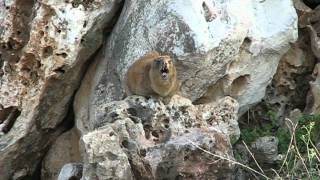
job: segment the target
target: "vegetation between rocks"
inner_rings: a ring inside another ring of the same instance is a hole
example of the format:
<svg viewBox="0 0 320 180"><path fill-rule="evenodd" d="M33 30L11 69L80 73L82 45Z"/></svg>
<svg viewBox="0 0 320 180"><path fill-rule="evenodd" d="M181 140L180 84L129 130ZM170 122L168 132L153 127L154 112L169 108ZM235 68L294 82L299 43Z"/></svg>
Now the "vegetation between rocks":
<svg viewBox="0 0 320 180"><path fill-rule="evenodd" d="M286 119L287 128L280 127L276 122L278 122L275 115L276 114L269 110L268 115L271 121L272 122L261 127L250 127L241 129L241 139L248 144L250 144L260 137L267 136L274 136L278 138L279 142L278 147L279 153L282 158L274 165L274 169L270 169L272 173L268 174L268 177L272 178L299 179L320 179L320 154L317 145L320 134L320 114L305 114L298 118L297 123L289 119ZM241 162L241 156L234 155Z"/></svg>

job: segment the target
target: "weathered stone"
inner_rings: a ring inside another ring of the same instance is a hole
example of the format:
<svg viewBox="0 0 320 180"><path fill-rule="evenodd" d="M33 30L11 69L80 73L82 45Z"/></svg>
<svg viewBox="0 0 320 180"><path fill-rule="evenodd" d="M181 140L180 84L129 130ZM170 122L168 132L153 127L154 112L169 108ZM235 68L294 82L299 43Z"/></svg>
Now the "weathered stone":
<svg viewBox="0 0 320 180"><path fill-rule="evenodd" d="M58 178L55 179L59 180L80 180L82 176L83 167L82 164L78 163L70 163L63 166L60 173L59 174Z"/></svg>
<svg viewBox="0 0 320 180"><path fill-rule="evenodd" d="M77 117L86 119L95 116L95 109L101 104L122 99L124 95L123 80L128 67L136 60L149 51L156 50L164 54L168 54L174 57L178 73L178 78L182 81L181 94L199 104L212 102L222 97L230 95L238 100L242 112L249 108L252 104L259 102L265 94L265 88L270 82L276 70L280 57L289 49L289 42L295 41L297 37L297 16L291 0L284 0L280 2L275 0L260 2L256 1L208 1L179 0L171 1L167 0L159 2L158 0L145 1L126 1L123 11L111 36L103 48L103 51L91 67L90 73L86 75L83 87L79 91L76 105ZM207 18L207 11L215 12L215 18ZM207 5L208 2L214 3L214 9ZM89 107L83 106L83 104L91 105Z"/></svg>
<svg viewBox="0 0 320 180"><path fill-rule="evenodd" d="M82 142L84 161L84 179L91 179L95 178L104 179L170 179L181 178L188 179L201 178L205 179L226 178L231 177L232 173L232 164L223 160L214 162L215 157L209 154L212 153L232 159L233 159L231 148L230 137L233 137L235 141L239 138L240 132L237 123L237 119L238 103L233 99L229 97L222 99L215 104L200 105L196 106L192 105L190 100L178 96L174 96L171 102L166 106L162 103L152 98L148 99L138 96L131 96L122 101L115 101L102 105L97 109L100 113L92 123L87 127L93 127L93 129L82 137ZM211 153L206 152L201 149L202 148Z"/></svg>
<svg viewBox="0 0 320 180"><path fill-rule="evenodd" d="M67 113L74 92L78 87L87 61L101 45L103 40L102 31L114 16L119 4L118 0L104 1L90 1L78 4L63 0L50 1L46 0L39 1L31 0L7 0L0 3L0 111L10 107L16 107L21 113L18 117L14 119L15 123L8 133L0 137L0 177L5 180L17 176L28 176L33 173L44 153L48 147L64 129L63 120Z"/></svg>
<svg viewBox="0 0 320 180"><path fill-rule="evenodd" d="M309 95L307 99L307 105L305 111L311 114L320 114L320 63L316 64L313 74L314 81L310 81L310 90Z"/></svg>
<svg viewBox="0 0 320 180"><path fill-rule="evenodd" d="M278 145L279 139L278 141L277 137L271 136L267 136L263 137L260 137L251 144L251 147L255 158L258 162L262 163L273 164L277 161L280 160L278 154Z"/></svg>
<svg viewBox="0 0 320 180"><path fill-rule="evenodd" d="M42 179L51 180L56 180L58 177L60 171L64 165L68 163L71 163L82 162L79 150L79 136L77 132L76 128L74 128L67 132L66 132L58 137L55 142L51 145L50 149L46 155L42 162L42 166L41 173Z"/></svg>

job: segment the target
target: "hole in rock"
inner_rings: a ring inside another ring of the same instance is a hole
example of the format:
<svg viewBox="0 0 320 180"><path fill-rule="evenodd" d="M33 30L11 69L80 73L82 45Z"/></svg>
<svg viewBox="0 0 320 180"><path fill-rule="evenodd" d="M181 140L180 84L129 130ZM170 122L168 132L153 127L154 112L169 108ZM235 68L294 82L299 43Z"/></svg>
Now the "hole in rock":
<svg viewBox="0 0 320 180"><path fill-rule="evenodd" d="M129 145L129 141L127 140L123 140L122 143L121 143L124 148L128 148Z"/></svg>
<svg viewBox="0 0 320 180"><path fill-rule="evenodd" d="M231 96L233 97L237 97L242 94L245 90L248 84L248 82L250 78L250 76L248 75L242 75L244 76L240 76L233 81L231 85Z"/></svg>
<svg viewBox="0 0 320 180"><path fill-rule="evenodd" d="M17 107L9 107L0 110L0 123L1 127L0 131L4 132L5 133L9 132L17 118L19 117L21 113Z"/></svg>
<svg viewBox="0 0 320 180"><path fill-rule="evenodd" d="M155 131L151 131L153 132L151 133L154 137L159 138L159 134Z"/></svg>
<svg viewBox="0 0 320 180"><path fill-rule="evenodd" d="M212 20L215 18L213 13L210 9L206 3L207 2L203 2L202 5L202 7L204 11L205 20L208 22L214 21Z"/></svg>
<svg viewBox="0 0 320 180"><path fill-rule="evenodd" d="M63 66L61 67L60 67L54 70L54 72L58 73L59 74L64 74L65 73L64 66Z"/></svg>
<svg viewBox="0 0 320 180"><path fill-rule="evenodd" d="M140 151L140 155L144 157L146 157L146 150L145 149L141 149Z"/></svg>
<svg viewBox="0 0 320 180"><path fill-rule="evenodd" d="M64 53L56 53L57 56L63 56L61 57L66 58L68 56L67 53L63 52Z"/></svg>
<svg viewBox="0 0 320 180"><path fill-rule="evenodd" d="M43 37L44 35L44 31L40 30L42 31L39 31L40 36Z"/></svg>
<svg viewBox="0 0 320 180"><path fill-rule="evenodd" d="M111 112L110 115L111 118L115 118L119 116L119 114L115 112Z"/></svg>
<svg viewBox="0 0 320 180"><path fill-rule="evenodd" d="M50 46L48 46L44 48L42 54L44 58L46 58L52 55L53 53L53 48Z"/></svg>
<svg viewBox="0 0 320 180"><path fill-rule="evenodd" d="M167 118L163 120L164 123L169 124L170 120Z"/></svg>
<svg viewBox="0 0 320 180"><path fill-rule="evenodd" d="M138 114L136 110L137 109L132 108L128 108L127 111L130 115L135 116L139 115Z"/></svg>

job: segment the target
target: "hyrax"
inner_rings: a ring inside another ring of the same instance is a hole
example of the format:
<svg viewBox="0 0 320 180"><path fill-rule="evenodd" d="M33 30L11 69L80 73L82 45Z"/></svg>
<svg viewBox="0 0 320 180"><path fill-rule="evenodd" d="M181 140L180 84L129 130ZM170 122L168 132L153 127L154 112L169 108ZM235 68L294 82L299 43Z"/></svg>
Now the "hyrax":
<svg viewBox="0 0 320 180"><path fill-rule="evenodd" d="M132 94L144 96L148 96L163 97L164 103L167 104L172 96L176 93L179 87L179 83L177 80L177 75L175 66L170 56L162 56L157 52L153 51L148 53L139 59L130 66L128 70L126 75L127 95L132 95Z"/></svg>

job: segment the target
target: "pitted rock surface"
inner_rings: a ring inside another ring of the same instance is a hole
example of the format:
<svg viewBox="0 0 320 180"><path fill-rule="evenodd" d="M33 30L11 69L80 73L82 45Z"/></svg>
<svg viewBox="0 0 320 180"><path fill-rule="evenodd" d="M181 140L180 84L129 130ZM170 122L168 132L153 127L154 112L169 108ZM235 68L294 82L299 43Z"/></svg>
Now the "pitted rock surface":
<svg viewBox="0 0 320 180"><path fill-rule="evenodd" d="M236 141L239 137L240 133L237 122L238 103L233 99L228 96L215 104L200 105L196 106L192 105L190 100L175 95L167 107L161 102L153 98L147 99L140 96L131 96L121 101L114 101L100 107L101 115L96 117L96 121L91 126L95 128L82 137L82 146L84 150L84 179L88 179L95 178L104 179L120 177L120 179L130 176L130 179L172 179L177 178L190 179L199 178L210 179L231 177L232 173L232 164L226 161L220 160L215 163L216 157L213 156L199 148L200 147L212 153L233 159L230 140L231 135Z"/></svg>

